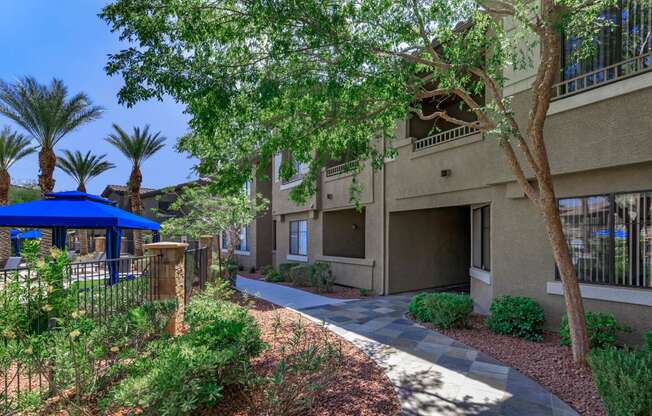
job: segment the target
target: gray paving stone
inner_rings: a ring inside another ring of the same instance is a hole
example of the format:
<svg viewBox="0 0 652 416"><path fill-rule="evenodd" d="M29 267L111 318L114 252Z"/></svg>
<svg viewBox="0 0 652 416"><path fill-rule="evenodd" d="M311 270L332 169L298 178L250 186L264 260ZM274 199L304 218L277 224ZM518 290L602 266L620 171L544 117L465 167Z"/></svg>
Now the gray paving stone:
<svg viewBox="0 0 652 416"><path fill-rule="evenodd" d="M306 300L307 307L299 311L312 320L326 322L326 327L359 347L382 367L399 394L402 415L436 416L578 416L574 410L531 379L491 357L437 332L404 318L412 293L355 301L343 302L315 295ZM281 306L296 307L296 299L293 304L287 303L292 297L282 289L286 287L259 281L261 291L267 284L275 287L262 297Z"/></svg>

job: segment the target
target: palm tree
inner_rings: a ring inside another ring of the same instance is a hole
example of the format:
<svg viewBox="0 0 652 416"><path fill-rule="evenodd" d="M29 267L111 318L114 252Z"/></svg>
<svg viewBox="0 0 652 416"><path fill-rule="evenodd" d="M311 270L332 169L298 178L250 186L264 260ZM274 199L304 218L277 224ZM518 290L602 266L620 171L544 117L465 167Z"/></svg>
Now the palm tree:
<svg viewBox="0 0 652 416"><path fill-rule="evenodd" d="M43 194L53 191L55 182L53 176L57 158L53 148L67 134L84 124L99 118L104 110L100 107L93 106L87 95L83 93L77 94L68 99L68 90L61 80L53 79L49 85L40 84L32 77L26 77L13 84L0 81L0 113L12 120L28 132L38 143L40 147L39 154L39 185Z"/></svg>
<svg viewBox="0 0 652 416"><path fill-rule="evenodd" d="M143 206L140 196L140 192L142 180L142 174L140 168L142 163L164 147L165 137L161 136L161 132L149 133L150 126L146 125L142 130L138 127L134 127L131 135L126 132L117 124L113 124L114 132L109 135L106 139L109 143L115 146L132 163L132 168L128 184L131 211L138 215L143 215ZM143 248L142 233L138 231L134 231L134 249L136 255L143 255Z"/></svg>
<svg viewBox="0 0 652 416"><path fill-rule="evenodd" d="M22 135L12 130L8 127L4 127L0 132L0 205L7 205L9 201L9 193L11 181L9 170L15 162L35 152L36 149L31 145L31 141ZM10 244L10 234L8 229L2 229L0 232L0 259L7 259L10 255L11 251Z"/></svg>
<svg viewBox="0 0 652 416"><path fill-rule="evenodd" d="M86 185L90 180L115 167L115 165L105 160L106 154L100 155L94 155L89 151L84 155L79 151L63 150L63 156L58 156L56 166L74 179L78 185L77 190L81 192L86 192ZM80 254L84 255L88 254L88 245L87 234L85 230L80 230L78 233L80 241Z"/></svg>

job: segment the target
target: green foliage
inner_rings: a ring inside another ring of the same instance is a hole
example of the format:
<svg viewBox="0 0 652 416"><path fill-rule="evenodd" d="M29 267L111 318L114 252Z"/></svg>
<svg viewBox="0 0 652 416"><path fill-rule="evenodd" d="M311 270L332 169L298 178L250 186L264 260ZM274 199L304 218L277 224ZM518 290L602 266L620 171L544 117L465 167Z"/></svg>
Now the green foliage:
<svg viewBox="0 0 652 416"><path fill-rule="evenodd" d="M335 279L330 268L330 264L323 262L317 262L313 264L311 279L311 286L315 287L320 293L328 292L332 291L333 286Z"/></svg>
<svg viewBox="0 0 652 416"><path fill-rule="evenodd" d="M309 413L317 396L331 385L336 378L343 364L340 344L329 339L328 331L324 328L318 329L316 334L308 333L304 323L298 320L290 323L292 333L289 339L276 340L275 345L279 345L276 352L280 357L269 375L252 380L252 386L255 390L263 392L263 399L257 404L252 414L284 416L301 415ZM277 321L281 325L280 316Z"/></svg>
<svg viewBox="0 0 652 416"><path fill-rule="evenodd" d="M652 331L647 331L644 335L644 342L645 348L648 352L652 353Z"/></svg>
<svg viewBox="0 0 652 416"><path fill-rule="evenodd" d="M250 360L261 352L265 345L260 338L260 331L253 317L248 314L246 309L222 299L225 295L223 287L210 289L196 294L186 309L185 321L188 326L187 332L170 342L160 342L151 344L147 355L136 360L125 379L112 389L110 402L112 406L140 409L146 414L169 415L194 414L199 407L214 405L222 398L224 387L246 383L250 378Z"/></svg>
<svg viewBox="0 0 652 416"><path fill-rule="evenodd" d="M290 276L290 271L300 263L282 263L278 265L278 269L279 273L282 275L284 281L291 281Z"/></svg>
<svg viewBox="0 0 652 416"><path fill-rule="evenodd" d="M67 316L58 318L56 327L46 332L13 337L6 343L0 345L0 360L3 372L14 362L19 363L24 372L29 370L33 374L48 375L50 390L60 398L58 405L62 409L77 410L89 408L106 386L111 384L121 377L131 361L140 355L149 341L160 337L176 305L174 301L146 303L123 313L117 313L100 324L88 318L83 310L73 311ZM20 410L29 414L46 413L55 413L44 400L47 395L37 392L20 394L13 405L15 410ZM74 395L65 395L66 391L74 392Z"/></svg>
<svg viewBox="0 0 652 416"><path fill-rule="evenodd" d="M90 150L84 155L78 149L77 151L63 150L63 156L57 156L56 166L75 180L78 184L79 188L85 189L88 181L115 167L114 164L105 160L106 154L98 155L93 155Z"/></svg>
<svg viewBox="0 0 652 416"><path fill-rule="evenodd" d="M612 313L588 312L585 315L589 341L589 345L592 349L596 348L601 349L614 346L616 342L619 332L627 332L631 330L628 327L620 324L616 319ZM560 345L571 345L570 335L567 316L562 319L560 330Z"/></svg>
<svg viewBox="0 0 652 416"><path fill-rule="evenodd" d="M543 338L543 326L545 319L543 308L531 298L506 295L494 300L490 308L490 315L486 321L487 328L495 333L515 336L533 341L541 341Z"/></svg>
<svg viewBox="0 0 652 416"><path fill-rule="evenodd" d="M274 269L270 269L265 275L265 280L271 282L277 283L282 282L286 281L285 280L282 274L278 271Z"/></svg>
<svg viewBox="0 0 652 416"><path fill-rule="evenodd" d="M372 291L366 288L359 288L359 292L361 297L367 297L371 295Z"/></svg>
<svg viewBox="0 0 652 416"><path fill-rule="evenodd" d="M41 192L37 184L29 184L25 185L12 185L9 190L9 200L10 204L20 203L25 202L41 199Z"/></svg>
<svg viewBox="0 0 652 416"><path fill-rule="evenodd" d="M35 147L31 146L31 140L6 126L0 130L0 171L4 171L8 173L9 168L17 161L35 152L36 151Z"/></svg>
<svg viewBox="0 0 652 416"><path fill-rule="evenodd" d="M598 0L588 5L582 0L564 0L564 12L544 15L536 2L517 0L500 7L500 13L488 13L486 1L444 0L405 2L397 0L358 3L313 1L303 2L284 1L235 3L225 0L209 3L202 0L114 0L99 14L121 38L139 43L138 49L125 49L110 56L106 69L109 75L121 75L125 83L119 94L120 101L132 105L137 102L169 95L185 105L193 131L178 142L177 149L189 152L200 160L199 174L215 178L217 188L235 190L250 176L254 163L264 173L267 161L283 150L291 154L293 160L309 164L307 179L291 190L291 197L300 201L316 190L316 180L324 163L347 155L350 160L371 160L374 167L380 167L386 152L372 145L373 136L391 140L396 122L421 111L419 96L429 93L433 85L442 90L462 91L465 97L479 96L484 89L503 88L505 65L511 63L516 71L532 66L537 38L531 27L535 21L590 41L608 23L599 18L601 10L613 4L615 0ZM492 122L485 129L497 131L505 141L513 136L508 98L501 108L482 100L473 110ZM287 180L297 173L296 164L285 159L279 172L282 180ZM430 52L429 45L436 41L447 46L436 54ZM501 22L507 14L515 24L514 30ZM464 30L457 30L459 22L475 22ZM473 75L481 67L485 78ZM594 42L581 43L589 49Z"/></svg>
<svg viewBox="0 0 652 416"><path fill-rule="evenodd" d="M314 269L313 265L306 263L300 263L289 269L289 281L295 286L311 286L313 277Z"/></svg>
<svg viewBox="0 0 652 416"><path fill-rule="evenodd" d="M436 327L444 329L455 328L462 328L467 326L469 316L473 310L473 302L469 295L443 292L441 293L422 293L418 294L412 298L408 307L408 311L413 317L419 321L431 323Z"/></svg>
<svg viewBox="0 0 652 416"><path fill-rule="evenodd" d="M628 350L621 350L611 347L603 350L598 349L593 351L589 358L589 363L592 369L594 381L607 410L609 416L647 416L652 414L652 359L652 353Z"/></svg>

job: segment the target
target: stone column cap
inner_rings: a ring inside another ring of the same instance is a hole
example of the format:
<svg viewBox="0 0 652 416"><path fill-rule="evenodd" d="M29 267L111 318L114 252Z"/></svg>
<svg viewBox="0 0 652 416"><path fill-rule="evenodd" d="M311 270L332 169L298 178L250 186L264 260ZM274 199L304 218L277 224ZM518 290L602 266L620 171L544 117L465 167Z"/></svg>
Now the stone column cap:
<svg viewBox="0 0 652 416"><path fill-rule="evenodd" d="M168 249L177 248L186 248L190 245L186 243L176 242L158 242L156 243L152 243L146 244L143 246L147 249L163 249L170 248Z"/></svg>

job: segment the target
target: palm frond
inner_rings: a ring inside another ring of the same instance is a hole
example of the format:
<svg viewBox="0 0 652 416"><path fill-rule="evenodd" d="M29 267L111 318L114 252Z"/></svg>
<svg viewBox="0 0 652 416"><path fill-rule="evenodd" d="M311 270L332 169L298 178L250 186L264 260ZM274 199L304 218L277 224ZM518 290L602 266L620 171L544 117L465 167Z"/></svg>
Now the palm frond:
<svg viewBox="0 0 652 416"><path fill-rule="evenodd" d="M88 181L115 167L114 164L105 160L106 154L100 155L95 155L88 151L85 155L78 151L63 150L63 156L57 156L57 167L70 176L77 182L80 188L85 188Z"/></svg>
<svg viewBox="0 0 652 416"><path fill-rule="evenodd" d="M126 131L116 124L113 124L114 132L107 137L106 141L116 147L124 156L128 158L134 167L140 167L141 163L152 156L164 147L166 138L162 136L160 131L155 133L150 133L150 126L146 125L142 130L138 127L134 127L132 134L127 133Z"/></svg>
<svg viewBox="0 0 652 416"><path fill-rule="evenodd" d="M29 133L39 144L42 148L51 149L69 132L88 122L98 119L104 111L101 107L92 105L91 101L86 94L80 93L68 99L68 90L61 80L53 79L49 85L40 84L34 77L26 77L12 84L0 80L0 113L15 122Z"/></svg>
<svg viewBox="0 0 652 416"><path fill-rule="evenodd" d="M31 145L31 140L7 127L4 127L0 132L0 169L7 171L17 161L35 152L36 148Z"/></svg>

